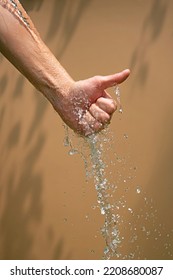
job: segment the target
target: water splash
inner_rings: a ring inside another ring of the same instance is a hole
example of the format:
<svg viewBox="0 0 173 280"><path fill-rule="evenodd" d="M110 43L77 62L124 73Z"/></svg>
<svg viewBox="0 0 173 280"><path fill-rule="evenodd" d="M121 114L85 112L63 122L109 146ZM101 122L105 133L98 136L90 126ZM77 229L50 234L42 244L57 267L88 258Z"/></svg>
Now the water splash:
<svg viewBox="0 0 173 280"><path fill-rule="evenodd" d="M134 185L137 167L132 164L128 169L127 159L123 156L114 153L114 161L111 161L105 157L111 149L112 150L113 139L114 137L108 128L102 132L90 136L85 138L79 137L65 126L65 134L64 145L69 147L69 154L72 155L78 153L84 161L86 174L86 178L94 180L95 189L97 194L97 206L91 207L94 209L99 207L100 213L104 218L104 224L101 229L101 233L105 241L106 245L104 251L103 259L147 259L146 253L140 243L142 239L147 244L153 244L149 247L155 251L158 246L163 247L163 257L168 257L172 256L172 245L170 241L170 237L163 224L158 224L157 210L154 205L153 199L148 197L142 186L138 184ZM135 199L139 199L141 207L136 209L130 200L130 198L135 195L136 195ZM115 179L115 169L116 171L116 184L111 182L110 181L110 168L113 168L114 181ZM127 247L130 253L125 252ZM162 240L165 235L164 244ZM129 220L125 220L127 216Z"/></svg>
<svg viewBox="0 0 173 280"><path fill-rule="evenodd" d="M115 89L114 90L117 100L119 107L119 113L123 113L123 109L121 103L121 95L119 85L117 85L119 84L115 85Z"/></svg>
<svg viewBox="0 0 173 280"><path fill-rule="evenodd" d="M17 18L20 22L21 23L26 27L27 27L28 31L31 31L29 30L30 26L28 19L28 17L25 11L22 12L19 6L19 1L16 2L15 0L2 0L4 1L0 1L0 6L1 4L4 8L8 9L11 14Z"/></svg>

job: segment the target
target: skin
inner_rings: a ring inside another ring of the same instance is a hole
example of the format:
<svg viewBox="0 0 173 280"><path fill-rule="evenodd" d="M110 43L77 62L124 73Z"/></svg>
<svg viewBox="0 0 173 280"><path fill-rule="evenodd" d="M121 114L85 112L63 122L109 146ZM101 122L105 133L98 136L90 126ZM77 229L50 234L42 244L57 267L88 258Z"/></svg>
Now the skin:
<svg viewBox="0 0 173 280"><path fill-rule="evenodd" d="M128 77L130 73L129 68L123 71L112 75L104 76L95 76L85 80L78 81L74 81L58 61L49 49L44 43L40 37L31 20L23 8L18 1L0 0L0 50L3 54L49 101L65 123L73 130L81 135L86 136L100 131L110 122L111 118L117 107L116 103L106 91L106 89L120 83L124 82ZM14 2L16 5L14 8Z"/></svg>

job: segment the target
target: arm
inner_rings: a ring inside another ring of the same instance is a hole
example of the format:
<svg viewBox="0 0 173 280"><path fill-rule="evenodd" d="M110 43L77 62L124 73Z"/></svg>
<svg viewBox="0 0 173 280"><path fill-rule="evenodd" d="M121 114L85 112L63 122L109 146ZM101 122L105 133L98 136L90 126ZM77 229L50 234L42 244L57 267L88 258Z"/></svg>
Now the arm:
<svg viewBox="0 0 173 280"><path fill-rule="evenodd" d="M100 130L104 127L104 124L109 122L113 113L116 109L116 105L111 96L106 93L106 88L122 82L129 76L129 70L125 70L117 74L106 76L97 76L86 80L75 82L60 64L55 57L41 39L32 22L18 1L10 0L0 0L0 50L13 65L48 99L65 123L75 131L83 135L87 135Z"/></svg>

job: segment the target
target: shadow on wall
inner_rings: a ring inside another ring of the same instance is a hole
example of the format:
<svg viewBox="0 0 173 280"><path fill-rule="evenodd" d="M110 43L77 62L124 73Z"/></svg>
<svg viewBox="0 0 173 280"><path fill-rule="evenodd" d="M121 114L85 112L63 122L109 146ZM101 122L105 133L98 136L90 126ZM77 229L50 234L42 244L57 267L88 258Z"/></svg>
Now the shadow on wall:
<svg viewBox="0 0 173 280"><path fill-rule="evenodd" d="M3 60L3 56L0 52L0 64Z"/></svg>
<svg viewBox="0 0 173 280"><path fill-rule="evenodd" d="M56 55L59 59L62 56L72 37L83 13L89 5L91 1L91 0L85 1L87 0L77 0L73 1L69 0L60 0L58 1L54 0L53 14L52 15L49 27L49 30L46 36L46 41L52 40L59 32L60 36L57 42L57 50Z"/></svg>
<svg viewBox="0 0 173 280"><path fill-rule="evenodd" d="M50 20L48 32L45 38L45 41L48 42L53 39L60 33L59 39L57 41L57 50L55 54L59 59L60 59L69 43L73 35L81 17L83 13L89 5L91 1L92 0L73 0L75 1L67 0L54 0L54 2L52 6L52 13L51 20ZM35 8L38 12L39 11L44 1L45 0L38 0L34 1L26 0L22 0L20 1L23 6L28 12L34 10Z"/></svg>
<svg viewBox="0 0 173 280"><path fill-rule="evenodd" d="M34 9L38 10L36 11L40 10L40 9L42 5L44 0L36 0L32 1L28 0L20 0L20 2L27 12L32 11Z"/></svg>
<svg viewBox="0 0 173 280"><path fill-rule="evenodd" d="M150 62L147 58L147 53L149 48L151 44L155 43L162 31L165 21L168 8L169 4L169 0L165 1L166 0L153 0L153 5L152 3L151 9L149 13L146 17L144 21L141 33L141 36L139 40L139 43L133 53L129 68L132 70L136 68L137 72L136 78L135 80L135 84L136 86L138 82L141 86L145 86L149 73L149 66Z"/></svg>
<svg viewBox="0 0 173 280"><path fill-rule="evenodd" d="M16 173L18 173L19 164L16 168L16 166L12 165L8 174L8 178L5 185L1 186L1 187L5 193L4 198L4 207L0 224L1 244L1 259L27 259L32 248L32 244L33 238L31 233L29 233L29 227L31 221L37 223L41 220L42 210L41 196L42 186L42 177L40 173L37 173L33 170L36 162L41 152L44 145L45 137L42 135L40 135L34 145L28 153L23 161L23 165L21 169L19 178L16 178ZM12 140L9 138L7 142L9 153L10 155L10 149L16 145L17 145L17 141ZM19 127L17 128L18 139L20 135Z"/></svg>
<svg viewBox="0 0 173 280"><path fill-rule="evenodd" d="M34 243L34 233L30 231L30 226L35 225L35 230L37 230L37 225L41 224L44 209L42 203L43 177L41 172L34 170L37 161L43 150L46 139L46 132L43 131L42 126L43 118L47 109L47 100L35 94L31 102L31 106L35 108L31 122L28 126L25 141L22 140L22 128L26 128L25 117L22 112L19 119L14 117L9 123L5 123L4 115L10 115L9 111L11 110L12 106L20 106L15 101L20 99L21 103L22 98L24 94L30 94L23 75L16 75L16 79L14 88L10 94L12 86L10 82L10 77L7 69L3 71L1 66L0 73L0 131L4 136L4 141L0 143L0 171L2 176L0 176L0 203L2 208L0 223L0 259L29 259L33 258L32 251ZM57 42L58 47L57 50L58 56L62 55L70 40L76 28L82 13L90 1L78 0L74 1L66 0L53 1L53 6L51 20L46 40L50 40L56 36L60 29L63 30L62 35L61 45ZM32 1L26 0L20 0L26 10L30 11L34 9L39 10L43 4L43 0ZM53 259L61 259L63 254L63 239L57 240L53 255ZM6 63L0 54L0 64ZM6 136L3 132L4 127L6 127ZM69 259L71 255L65 257Z"/></svg>
<svg viewBox="0 0 173 280"><path fill-rule="evenodd" d="M173 175L172 171L173 155L173 149L172 116L172 112L169 108L169 103L166 111L165 109L164 124L160 129L162 137L159 139L160 143L160 149L158 149L158 157L155 161L155 167L149 182L148 181L147 187L157 203L158 214L155 214L160 220L156 226L156 229L160 225L161 236L159 236L159 240L155 240L151 243L152 240L145 243L145 250L148 254L150 259L172 259L173 249L173 212L171 211L173 192ZM161 34L164 26L170 1L158 0L154 0L152 3L151 9L144 21L140 39L131 59L130 68L136 70L136 77L133 86L145 86L149 74L150 62L147 56L150 45L155 43ZM155 251L152 250L152 247L155 242ZM159 82L157 80L153 81L153 85ZM172 84L169 89L172 90Z"/></svg>
<svg viewBox="0 0 173 280"><path fill-rule="evenodd" d="M163 227L165 231L165 235L162 234L164 241L164 249L162 253L164 253L164 258L172 260L173 254L173 213L172 209L173 191L173 174L172 170L173 158L173 138L172 127L173 123L172 112L172 108L167 115L165 121L165 125L163 129L163 133L164 137L160 140L160 147L158 155L158 159L156 161L156 165L152 175L148 184L148 188L152 190L153 196L156 200L160 210L158 215L163 223Z"/></svg>

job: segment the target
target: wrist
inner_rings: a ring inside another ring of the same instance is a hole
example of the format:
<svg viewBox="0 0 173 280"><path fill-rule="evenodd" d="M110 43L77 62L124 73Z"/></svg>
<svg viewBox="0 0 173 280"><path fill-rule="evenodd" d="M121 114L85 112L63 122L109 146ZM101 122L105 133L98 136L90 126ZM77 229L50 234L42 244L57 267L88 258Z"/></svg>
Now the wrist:
<svg viewBox="0 0 173 280"><path fill-rule="evenodd" d="M42 86L40 91L42 92L42 93L48 100L56 111L59 113L60 110L63 105L61 105L67 102L64 100L68 100L71 90L73 87L75 83L73 79L70 76L66 75L64 75L64 73L58 78L57 79L56 75L49 76L48 82Z"/></svg>

